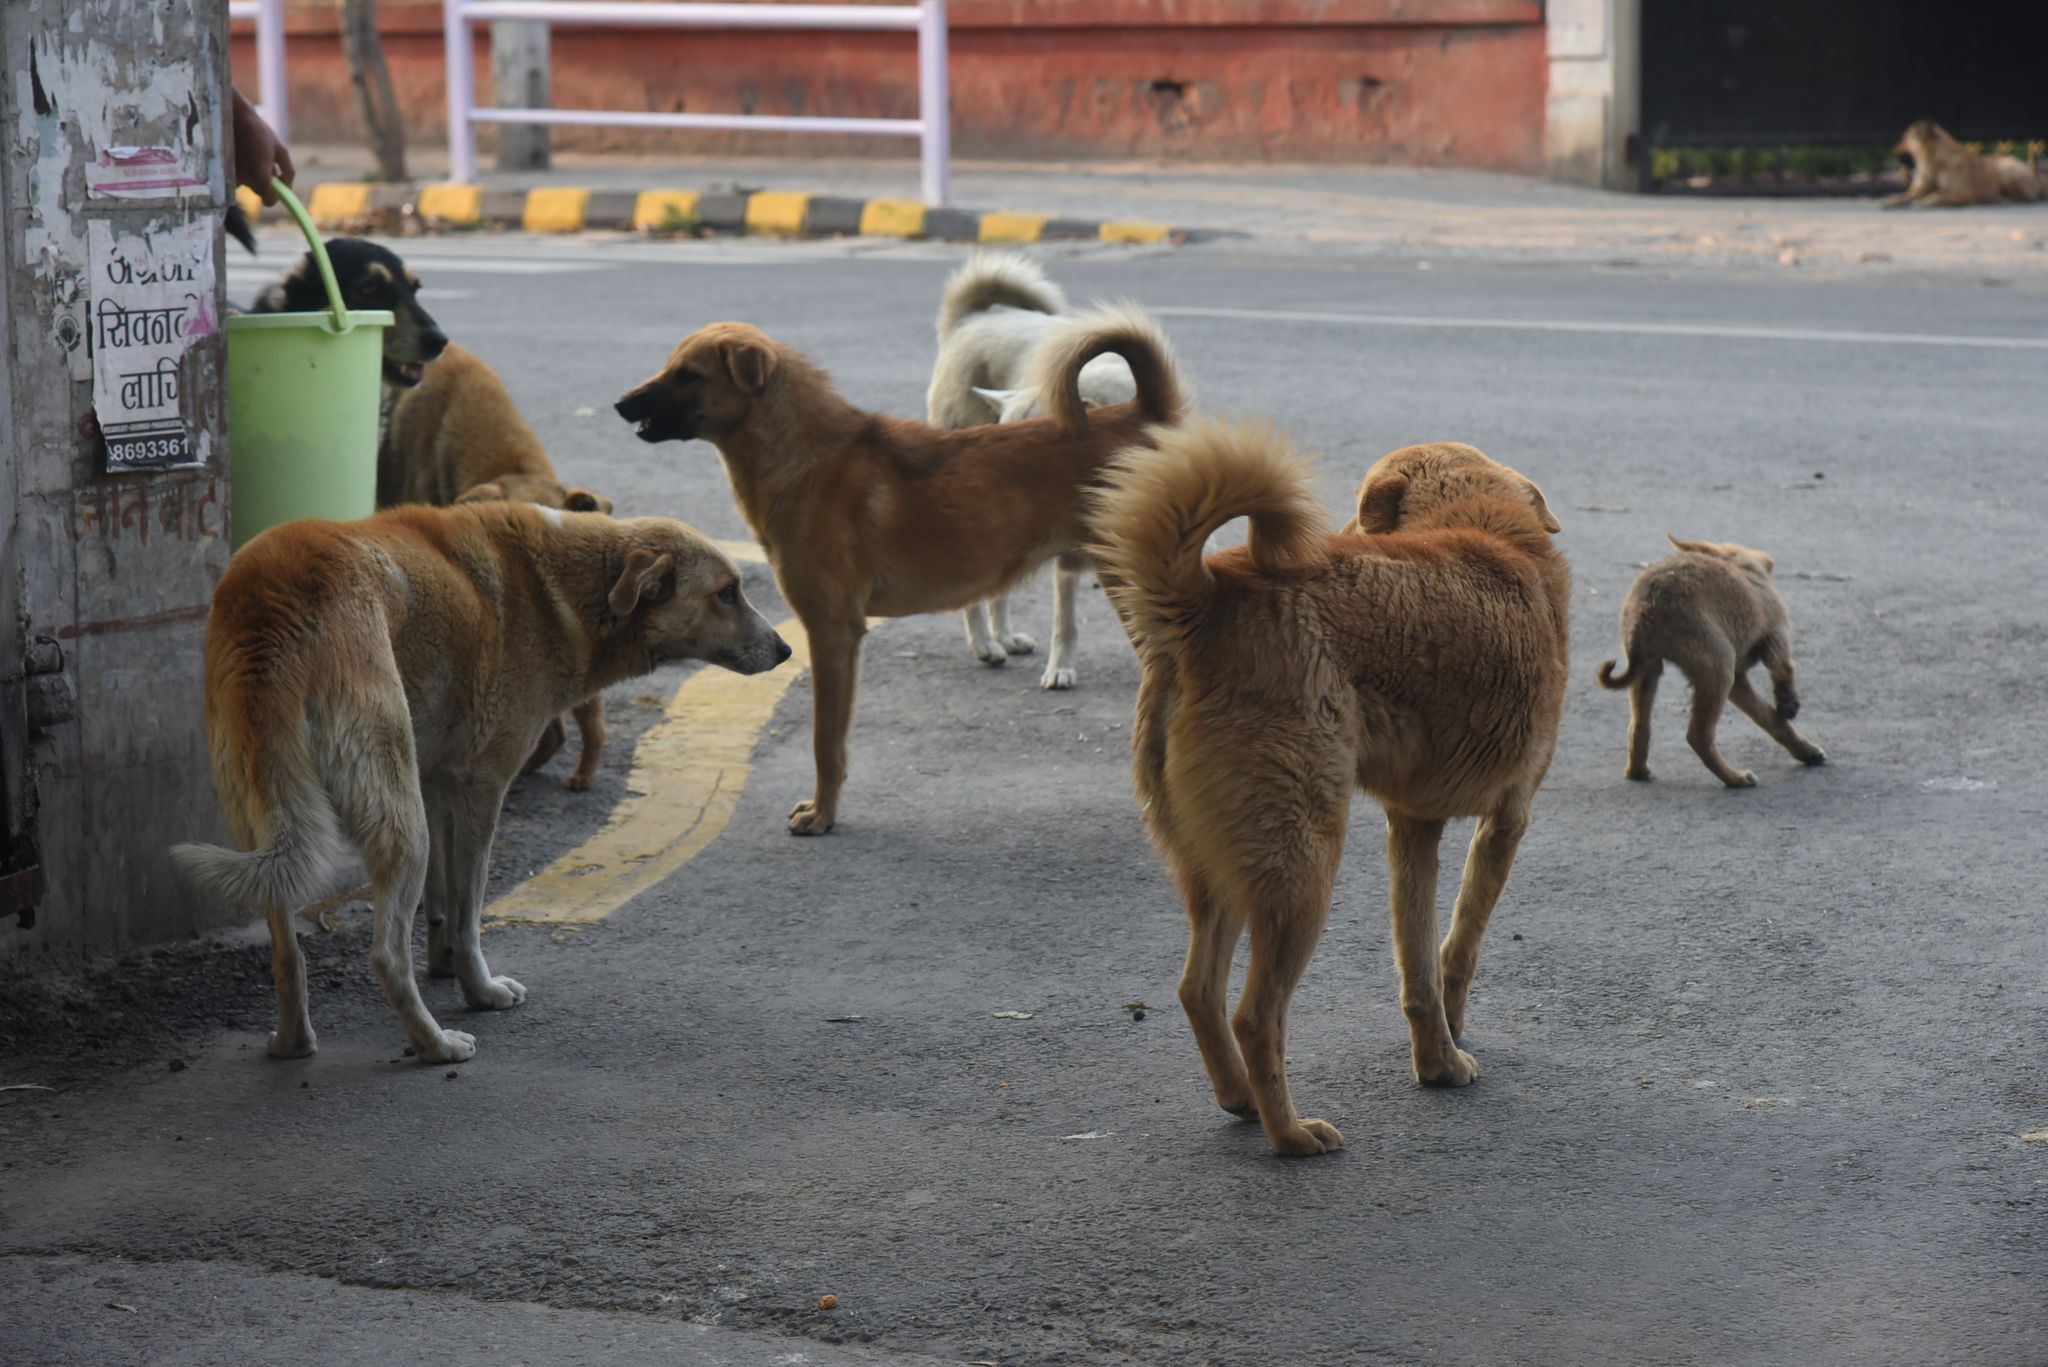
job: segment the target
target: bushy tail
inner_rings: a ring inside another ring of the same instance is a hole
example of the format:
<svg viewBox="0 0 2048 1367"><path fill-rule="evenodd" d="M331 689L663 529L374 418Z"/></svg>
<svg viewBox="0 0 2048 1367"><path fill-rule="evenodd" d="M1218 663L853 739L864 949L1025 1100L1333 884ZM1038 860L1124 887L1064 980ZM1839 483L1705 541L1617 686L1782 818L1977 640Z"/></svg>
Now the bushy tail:
<svg viewBox="0 0 2048 1367"><path fill-rule="evenodd" d="M1239 515L1250 519L1250 555L1261 573L1279 575L1319 566L1327 558L1328 517L1312 491L1310 463L1273 427L1206 419L1182 429L1160 432L1156 447L1123 450L1106 471L1106 487L1096 494L1090 521L1094 544L1089 549L1138 648L1166 646L1200 620L1215 590L1215 579L1203 561L1204 540L1218 527Z"/></svg>
<svg viewBox="0 0 2048 1367"><path fill-rule="evenodd" d="M1182 381L1172 349L1156 322L1137 305L1124 302L1096 308L1073 318L1036 347L1028 364L1025 388L1036 394L1038 410L1055 417L1064 433L1077 437L1087 432L1088 420L1079 385L1081 370L1096 357L1114 352L1129 364L1141 414L1149 423L1176 424L1188 407L1189 396Z"/></svg>
<svg viewBox="0 0 2048 1367"><path fill-rule="evenodd" d="M332 892L348 854L327 794L315 787L303 789L274 815L272 844L246 853L208 844L181 844L170 849L170 858L194 888L229 905L250 910L274 907L293 912Z"/></svg>
<svg viewBox="0 0 2048 1367"><path fill-rule="evenodd" d="M225 232L238 242L252 255L257 254L257 243L248 217L239 202L231 201L227 208L225 218Z"/></svg>
<svg viewBox="0 0 2048 1367"><path fill-rule="evenodd" d="M942 345L965 318L998 305L1053 315L1064 313L1068 304L1062 291L1046 277L1037 262L1022 254L1013 252L976 253L947 280L937 320L937 335Z"/></svg>

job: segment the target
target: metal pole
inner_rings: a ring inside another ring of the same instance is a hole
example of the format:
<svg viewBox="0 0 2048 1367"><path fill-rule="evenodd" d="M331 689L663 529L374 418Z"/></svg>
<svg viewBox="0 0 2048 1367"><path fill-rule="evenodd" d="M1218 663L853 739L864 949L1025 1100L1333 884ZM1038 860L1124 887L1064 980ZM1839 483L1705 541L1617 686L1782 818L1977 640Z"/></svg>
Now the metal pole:
<svg viewBox="0 0 2048 1367"><path fill-rule="evenodd" d="M281 141L289 142L289 113L286 77L283 0L260 0L256 29L256 42L259 70L259 100L263 116Z"/></svg>
<svg viewBox="0 0 2048 1367"><path fill-rule="evenodd" d="M444 40L447 74L449 161L449 180L457 185L473 182L475 172L475 131L471 116L474 100L474 56L469 27L462 0L444 0Z"/></svg>
<svg viewBox="0 0 2048 1367"><path fill-rule="evenodd" d="M944 206L949 194L950 120L947 38L947 9L945 0L922 0L919 27L920 102L922 183L923 196L928 206Z"/></svg>

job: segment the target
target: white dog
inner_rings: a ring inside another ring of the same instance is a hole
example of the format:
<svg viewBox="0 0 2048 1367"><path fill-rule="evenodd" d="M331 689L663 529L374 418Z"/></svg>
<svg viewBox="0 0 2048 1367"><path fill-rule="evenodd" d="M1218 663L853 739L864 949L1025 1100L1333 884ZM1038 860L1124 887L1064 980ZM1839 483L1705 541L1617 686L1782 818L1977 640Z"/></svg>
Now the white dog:
<svg viewBox="0 0 2048 1367"><path fill-rule="evenodd" d="M1068 309L1064 294L1030 258L1018 253L977 253L951 277L944 292L937 322L939 353L928 395L928 420L935 426L954 429L1040 417L1034 392L1024 388L1036 347L1055 332ZM1056 558L1054 642L1041 682L1046 689L1068 689L1075 685L1076 591L1088 563L1085 553L1070 552ZM1010 654L1029 654L1036 646L1031 636L1009 630L1007 595L968 607L963 614L969 646L984 663L1001 666ZM1091 361L1079 374L1081 399L1094 406L1133 401L1137 390L1128 364L1121 356L1106 354Z"/></svg>

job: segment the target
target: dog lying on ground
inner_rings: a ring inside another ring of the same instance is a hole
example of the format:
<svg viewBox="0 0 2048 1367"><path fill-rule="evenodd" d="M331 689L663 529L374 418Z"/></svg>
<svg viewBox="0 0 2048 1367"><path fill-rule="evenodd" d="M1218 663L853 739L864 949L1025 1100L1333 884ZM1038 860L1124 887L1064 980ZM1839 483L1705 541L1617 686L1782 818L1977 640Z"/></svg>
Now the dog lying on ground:
<svg viewBox="0 0 2048 1367"><path fill-rule="evenodd" d="M816 792L790 813L790 833L817 836L833 828L843 785L861 642L869 618L952 610L998 595L1049 558L1084 544L1084 494L1116 450L1152 441L1151 427L1178 422L1186 401L1170 348L1152 320L1132 309L1110 309L1072 319L1037 355L1042 368L1031 384L1051 416L1017 423L948 430L862 411L840 397L827 375L798 352L741 323L716 323L685 338L660 372L619 399L615 407L646 442L706 438L720 451L741 510L764 548L783 593L809 635L814 668ZM1087 412L1078 389L1078 375L1096 356L1113 352L1126 359L1136 380L1136 401Z"/></svg>
<svg viewBox="0 0 2048 1367"><path fill-rule="evenodd" d="M329 238L325 245L345 306L351 310L389 310L395 319L383 334L382 378L388 392L412 388L422 380L426 365L436 359L447 345L447 336L418 302L419 281L395 253L375 242L360 237ZM250 307L251 313L326 312L330 307L326 289L310 251L284 277L267 288Z"/></svg>
<svg viewBox="0 0 2048 1367"><path fill-rule="evenodd" d="M1621 633L1628 666L1617 675L1613 659L1602 664L1597 679L1605 688L1631 692L1631 724L1627 778L1647 781L1652 708L1666 660L1677 665L1691 683L1694 694L1688 741L1705 766L1730 788L1755 786L1755 774L1733 769L1718 752L1715 735L1724 704L1730 701L1799 761L1810 766L1824 763L1826 754L1790 726L1799 711L1787 608L1772 582L1774 559L1765 553L1737 545L1669 538L1679 553L1650 566L1636 579L1621 608ZM1774 703L1768 705L1748 682L1747 671L1761 662L1772 680Z"/></svg>
<svg viewBox="0 0 2048 1367"><path fill-rule="evenodd" d="M927 397L929 422L936 427L952 429L1020 421L1040 414L1037 394L1027 387L1035 349L1059 333L1061 318L1070 314L1065 296L1034 261L1018 252L976 253L946 284L937 321L939 351ZM1076 593L1088 561L1080 551L1069 551L1055 558L1054 640L1041 682L1048 689L1072 688L1078 679L1073 660L1077 637ZM1030 653L1036 641L1010 629L1008 595L968 606L963 615L970 648L985 664L1003 665L1009 654ZM1097 407L1130 402L1137 393L1129 365L1119 354L1099 355L1082 368L1077 384L1084 403Z"/></svg>
<svg viewBox="0 0 2048 1367"><path fill-rule="evenodd" d="M351 852L369 868L374 894L373 967L421 1062L457 1062L473 1056L473 1036L440 1028L423 1003L411 970L413 910L425 899L430 973L457 978L472 1008L506 1008L525 1000L526 988L486 966L478 933L492 838L505 791L549 720L582 698L671 660L700 659L746 674L774 668L791 650L745 598L736 566L696 530L664 517L624 521L497 501L448 509L404 508L352 523L290 522L256 537L234 556L216 591L206 634L207 724L216 785L239 851L182 844L171 855L198 887L237 906L263 907L271 932L280 1024L267 1045L273 1057L307 1056L317 1047L291 912L329 892Z"/></svg>
<svg viewBox="0 0 2048 1367"><path fill-rule="evenodd" d="M1886 209L1905 205L1957 207L1995 203L2003 199L2029 203L2042 199L2044 185L2034 168L2014 156L1983 156L1965 146L1932 120L1921 119L1908 128L1893 152L1909 171L1909 183L1905 191L1884 201Z"/></svg>
<svg viewBox="0 0 2048 1367"><path fill-rule="evenodd" d="M1343 1146L1335 1126L1296 1114L1285 1074L1288 1003L1325 925L1355 787L1386 809L1394 941L1416 1078L1429 1085L1462 1086L1478 1077L1478 1062L1457 1046L1483 934L1505 883L1555 746L1566 685L1570 571L1549 536L1560 529L1536 485L1466 445L1416 445L1383 457L1364 478L1354 529L1331 535L1302 460L1271 430L1207 422L1158 436L1157 449L1123 455L1096 510L1094 557L1144 666L1133 737L1135 784L1149 830L1178 875L1193 934L1179 991L1219 1104L1240 1116L1257 1112L1276 1153L1307 1156ZM1478 816L1450 931L1438 950L1435 909L1439 843L1446 820ZM1234 948L1248 921L1253 949L1242 1000L1227 1022L1224 1001ZM1250 518L1250 543L1202 559L1204 534L1238 515Z"/></svg>
<svg viewBox="0 0 2048 1367"><path fill-rule="evenodd" d="M566 487L559 479L537 434L520 414L498 375L475 354L451 341L416 386L397 395L388 415L378 458L377 501L380 509L414 502L442 506L460 502L509 500L576 512L613 512L612 501L587 489ZM589 790L598 771L605 737L603 697L598 694L578 704L573 713L580 737L579 763L564 784L573 791ZM559 718L550 722L523 773L539 769L564 746L567 731Z"/></svg>

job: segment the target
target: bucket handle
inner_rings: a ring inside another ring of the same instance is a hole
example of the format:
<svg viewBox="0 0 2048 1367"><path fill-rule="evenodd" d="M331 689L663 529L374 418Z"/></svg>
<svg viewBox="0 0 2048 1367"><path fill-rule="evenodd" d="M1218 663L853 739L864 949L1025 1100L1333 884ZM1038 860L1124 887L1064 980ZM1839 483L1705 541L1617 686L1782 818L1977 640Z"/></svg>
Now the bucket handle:
<svg viewBox="0 0 2048 1367"><path fill-rule="evenodd" d="M282 179L273 178L272 187L305 236L325 287L333 317L332 332L345 333L352 329L353 321L340 292L335 274L323 242L304 206Z"/></svg>

